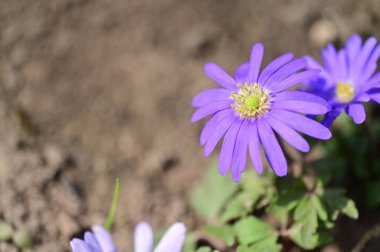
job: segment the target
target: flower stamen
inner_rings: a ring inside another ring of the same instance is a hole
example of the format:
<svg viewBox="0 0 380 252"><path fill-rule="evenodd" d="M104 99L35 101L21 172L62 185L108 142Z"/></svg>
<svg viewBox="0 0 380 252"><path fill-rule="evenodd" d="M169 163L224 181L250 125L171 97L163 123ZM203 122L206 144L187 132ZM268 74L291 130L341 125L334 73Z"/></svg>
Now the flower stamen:
<svg viewBox="0 0 380 252"><path fill-rule="evenodd" d="M348 103L352 101L354 99L356 92L353 86L350 83L339 81L336 87L335 94L337 100L342 103Z"/></svg>

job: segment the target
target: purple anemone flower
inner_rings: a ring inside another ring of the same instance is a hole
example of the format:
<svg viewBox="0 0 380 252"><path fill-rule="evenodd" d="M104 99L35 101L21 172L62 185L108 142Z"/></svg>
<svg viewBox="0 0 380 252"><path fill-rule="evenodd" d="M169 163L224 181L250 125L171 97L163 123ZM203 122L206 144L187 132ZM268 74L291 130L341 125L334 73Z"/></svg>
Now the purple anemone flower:
<svg viewBox="0 0 380 252"><path fill-rule="evenodd" d="M79 239L75 237L70 243L73 252L118 252L110 234L107 230L100 226L95 226L92 228L92 232L87 231L84 236L84 240Z"/></svg>
<svg viewBox="0 0 380 252"><path fill-rule="evenodd" d="M73 252L118 252L109 232L100 226L94 226L92 232L87 231L84 236L84 240L74 238L70 243ZM181 223L174 223L164 235L153 252L180 252L183 246L186 231L186 227ZM153 233L149 224L142 222L137 225L135 231L135 239L134 244L135 248L135 252L152 252L153 242Z"/></svg>
<svg viewBox="0 0 380 252"><path fill-rule="evenodd" d="M185 238L186 228L183 223L175 223L169 228L153 251L156 252L180 252L183 246ZM135 233L135 239L134 244L135 248L135 252L152 252L153 242L153 233L151 228L149 224L142 222L136 226Z"/></svg>
<svg viewBox="0 0 380 252"><path fill-rule="evenodd" d="M209 156L224 135L224 139L219 157L218 168L222 176L226 175L231 167L232 178L239 183L241 174L246 168L247 151L248 149L254 167L260 174L263 170L263 162L261 154L261 146L263 146L269 164L278 176L285 176L287 172L287 161L274 133L275 132L292 146L303 152L308 152L310 148L308 143L298 132L319 139L329 139L331 134L327 127L301 114L324 114L329 111L329 106L326 101L319 97L302 91L287 91L287 89L318 74L321 70L311 70L301 71L306 65L306 60L302 58L293 60L293 54L289 53L282 55L274 60L260 72L260 68L264 52L263 44L258 43L253 46L249 62L243 64L237 69L234 79L214 63L207 63L204 70L208 76L222 87L209 89L197 95L192 101L192 105L197 108L190 121L195 122L210 115L211 117L204 127L200 137L200 142L204 147L204 155Z"/></svg>
<svg viewBox="0 0 380 252"><path fill-rule="evenodd" d="M310 92L326 99L333 109L326 115L322 123L328 127L332 124L335 119L340 115L343 110L351 117L356 124L362 124L365 120L366 116L364 107L362 103L372 100L380 103L380 92L373 88L379 85L380 81L380 74L373 75L377 67L377 62L380 55L380 48L375 38L371 37L363 43L359 35L353 35L348 40L344 48L338 51L330 43L327 48L323 49L321 54L324 62L324 66L320 65L316 60L309 56L305 56L308 68L321 70L319 75L305 82L308 86Z"/></svg>

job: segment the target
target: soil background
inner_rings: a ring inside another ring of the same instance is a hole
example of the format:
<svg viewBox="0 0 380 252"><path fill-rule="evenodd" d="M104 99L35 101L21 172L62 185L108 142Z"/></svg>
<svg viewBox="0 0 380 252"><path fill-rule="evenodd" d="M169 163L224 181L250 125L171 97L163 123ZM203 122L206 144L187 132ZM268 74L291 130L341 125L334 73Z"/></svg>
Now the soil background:
<svg viewBox="0 0 380 252"><path fill-rule="evenodd" d="M142 219L151 223L155 230L162 229L179 220L185 222L189 229L197 227L198 221L188 206L188 195L211 160L204 157L198 139L203 123L191 124L189 119L193 110L190 105L192 97L200 91L216 85L203 74L203 64L209 61L217 62L231 73L241 63L247 60L253 43L262 42L266 45L265 64L272 58L289 51L299 56L309 53L318 57L319 50L329 42L341 44L353 33L380 38L380 0L323 0L319 1L263 0L258 1L204 0L183 1L179 0L56 0L52 1L0 0L0 218L12 224L15 229L29 231L35 243L29 251L69 251L68 241L96 223L102 224L111 201L115 178L119 178L123 186L114 233L115 240L121 251L132 251L133 226ZM365 231L359 228L345 234L346 242L334 251L349 251ZM0 252L18 251L9 243L0 243Z"/></svg>

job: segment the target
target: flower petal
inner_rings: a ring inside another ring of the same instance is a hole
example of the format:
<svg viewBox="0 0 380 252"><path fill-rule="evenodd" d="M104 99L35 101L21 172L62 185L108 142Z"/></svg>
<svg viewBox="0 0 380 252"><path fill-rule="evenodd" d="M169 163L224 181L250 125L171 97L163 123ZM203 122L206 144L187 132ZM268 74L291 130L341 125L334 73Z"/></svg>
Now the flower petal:
<svg viewBox="0 0 380 252"><path fill-rule="evenodd" d="M206 65L205 63L204 69L205 73L213 80L222 86L226 88L231 90L235 90L237 86L235 80L220 67L214 63L207 63Z"/></svg>
<svg viewBox="0 0 380 252"><path fill-rule="evenodd" d="M184 241L185 237L186 229L185 225L181 223L174 223L168 230L164 235L158 244L154 251L155 252L180 252L183 246Z"/></svg>
<svg viewBox="0 0 380 252"><path fill-rule="evenodd" d="M239 131L235 145L233 153L232 164L232 169L231 173L233 178L235 182L239 182L241 173L245 170L246 166L246 161L248 142L248 136L247 131L248 127L248 122L246 119L242 124Z"/></svg>
<svg viewBox="0 0 380 252"><path fill-rule="evenodd" d="M338 79L339 65L338 55L336 51L334 46L331 44L329 44L326 49L323 49L322 52L322 57L326 67L326 69L329 73L334 79Z"/></svg>
<svg viewBox="0 0 380 252"><path fill-rule="evenodd" d="M259 43L255 43L257 44L254 44L251 51L249 67L248 78L248 82L252 84L257 82L258 77L264 52L264 48L263 44Z"/></svg>
<svg viewBox="0 0 380 252"><path fill-rule="evenodd" d="M219 111L229 108L230 108L233 101L219 101L221 102L216 102L203 107L197 109L192 116L191 121L193 123Z"/></svg>
<svg viewBox="0 0 380 252"><path fill-rule="evenodd" d="M261 142L264 148L268 162L275 173L279 176L285 176L287 173L287 162L282 150L272 130L268 124L263 120L257 120L257 126Z"/></svg>
<svg viewBox="0 0 380 252"><path fill-rule="evenodd" d="M347 52L348 60L349 73L352 73L355 66L354 62L356 61L358 53L359 53L361 47L361 43L362 43L361 37L356 34L354 35L353 35L347 40L346 45L345 47Z"/></svg>
<svg viewBox="0 0 380 252"><path fill-rule="evenodd" d="M306 140L294 130L279 120L273 117L273 116L267 115L269 116L264 119L270 125L272 129L278 133L282 138L295 148L303 152L307 152L310 151L310 147Z"/></svg>
<svg viewBox="0 0 380 252"><path fill-rule="evenodd" d="M316 69L312 69L314 70L309 70L295 74L294 74L282 81L278 83L274 83L269 87L267 88L269 89L274 93L276 93L291 87L302 82L318 75L319 72L320 74L320 70Z"/></svg>
<svg viewBox="0 0 380 252"><path fill-rule="evenodd" d="M250 66L249 62L246 62L239 66L235 72L235 78L238 83L243 84L247 82L248 80L249 64Z"/></svg>
<svg viewBox="0 0 380 252"><path fill-rule="evenodd" d="M275 59L269 64L266 66L262 72L259 77L258 83L259 83L262 87L264 84L270 76L271 76L281 67L285 64L289 62L295 56L291 53L287 53L280 56Z"/></svg>
<svg viewBox="0 0 380 252"><path fill-rule="evenodd" d="M227 116L233 114L232 107L231 109L227 109L217 112L208 120L203 129L200 136L200 142L202 146L206 144L206 143L212 134L213 135L215 131L215 128L218 127L219 124L224 121Z"/></svg>
<svg viewBox="0 0 380 252"><path fill-rule="evenodd" d="M271 115L276 118L280 120L287 125L292 128L300 132L315 138L325 140L331 138L331 134L330 130L321 124L311 119L296 113L290 112L285 110L275 109L273 108L271 111Z"/></svg>
<svg viewBox="0 0 380 252"><path fill-rule="evenodd" d="M354 65L353 70L352 68L351 76L355 79L360 75L361 75L363 70L365 70L366 64L366 63L368 60L368 59L374 50L377 43L377 41L374 37L370 37L372 38L367 39L364 44L360 52L360 53L353 63Z"/></svg>
<svg viewBox="0 0 380 252"><path fill-rule="evenodd" d="M135 229L134 236L134 251L137 252L150 252L152 251L153 243L153 232L151 227L149 224L144 222L140 222L136 227Z"/></svg>
<svg viewBox="0 0 380 252"><path fill-rule="evenodd" d="M91 250L93 252L103 252L96 238L92 233L87 231L84 236L84 240L87 244Z"/></svg>
<svg viewBox="0 0 380 252"><path fill-rule="evenodd" d="M221 150L218 161L218 168L221 175L224 176L227 174L229 169L231 165L233 153L237 136L238 133L243 120L239 119L233 123L225 135Z"/></svg>
<svg viewBox="0 0 380 252"><path fill-rule="evenodd" d="M234 112L229 111L229 115L221 119L219 123L215 128L214 126L212 133L211 133L209 138L206 143L204 150L204 154L205 156L209 156L215 148L217 144L226 132L230 127L234 121L238 120L238 118L232 113Z"/></svg>
<svg viewBox="0 0 380 252"><path fill-rule="evenodd" d="M337 107L335 107L329 112L328 112L322 122L323 125L327 127L330 127L333 123L336 118L340 115L343 109L343 107L341 106Z"/></svg>
<svg viewBox="0 0 380 252"><path fill-rule="evenodd" d="M100 246L103 251L112 252L116 252L117 250L111 236L109 232L102 227L100 226L94 226L92 230L93 230L94 235Z"/></svg>
<svg viewBox="0 0 380 252"><path fill-rule="evenodd" d="M220 101L228 101L231 94L231 91L226 89L220 88L211 88L213 89L208 89L200 93L193 98L192 102L192 106L195 107L199 107L206 106L212 103Z"/></svg>
<svg viewBox="0 0 380 252"><path fill-rule="evenodd" d="M370 98L377 103L380 103L380 89L375 89L377 90L374 90L369 93Z"/></svg>
<svg viewBox="0 0 380 252"><path fill-rule="evenodd" d="M255 120L254 122L250 121L248 127L248 141L249 151L253 167L258 173L262 173L263 171L263 164L261 150L260 143L257 126L257 122Z"/></svg>
<svg viewBox="0 0 380 252"><path fill-rule="evenodd" d="M280 82L282 81L289 76L300 70L306 66L306 60L303 58L299 58L288 63L282 67L270 77L267 80L264 84L264 87L270 90L274 87Z"/></svg>
<svg viewBox="0 0 380 252"><path fill-rule="evenodd" d="M353 120L356 124L360 124L364 122L366 117L365 109L364 108L363 104L359 103L352 103L354 104L350 104L346 109L346 112Z"/></svg>
<svg viewBox="0 0 380 252"><path fill-rule="evenodd" d="M70 244L72 251L73 252L92 252L92 251L88 245L82 240L75 238L72 240L71 240Z"/></svg>

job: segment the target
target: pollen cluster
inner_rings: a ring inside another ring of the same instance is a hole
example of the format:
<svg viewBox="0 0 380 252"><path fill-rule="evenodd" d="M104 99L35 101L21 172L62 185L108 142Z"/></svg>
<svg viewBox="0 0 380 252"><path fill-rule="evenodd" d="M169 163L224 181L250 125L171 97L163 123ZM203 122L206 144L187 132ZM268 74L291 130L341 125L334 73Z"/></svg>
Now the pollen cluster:
<svg viewBox="0 0 380 252"><path fill-rule="evenodd" d="M233 108L239 113L240 117L248 119L256 119L266 113L269 109L270 101L269 92L266 90L262 90L257 83L252 84L246 83L244 85L238 84L239 90L231 94L230 98L236 102L232 104Z"/></svg>
<svg viewBox="0 0 380 252"><path fill-rule="evenodd" d="M343 82L338 82L335 92L335 96L338 101L342 103L348 103L352 101L355 96L355 90L353 86L349 83Z"/></svg>

